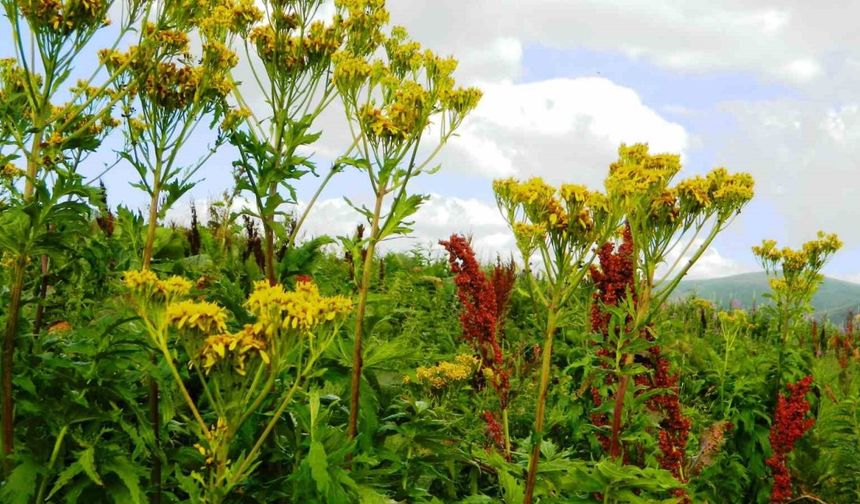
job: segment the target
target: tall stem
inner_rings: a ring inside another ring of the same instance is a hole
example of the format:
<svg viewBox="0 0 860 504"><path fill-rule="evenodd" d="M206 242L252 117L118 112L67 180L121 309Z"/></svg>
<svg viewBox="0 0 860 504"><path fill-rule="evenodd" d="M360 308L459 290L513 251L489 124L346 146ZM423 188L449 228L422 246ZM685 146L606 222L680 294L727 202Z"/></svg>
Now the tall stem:
<svg viewBox="0 0 860 504"><path fill-rule="evenodd" d="M160 193L160 170L156 168L156 173L150 202L148 226L142 261L142 269L149 269L153 253L154 242L158 223L158 200Z"/></svg>
<svg viewBox="0 0 860 504"><path fill-rule="evenodd" d="M556 303L554 301L549 307L546 332L542 358L541 376L535 416L533 445L529 463L524 499L524 504L531 504L533 500L533 495L540 454L541 443L543 435L546 397L550 378L552 346L558 318Z"/></svg>
<svg viewBox="0 0 860 504"><path fill-rule="evenodd" d="M21 299L24 283L24 276L27 260L26 255L20 255L15 263L13 270L13 279L10 303L3 342L2 369L2 384L3 396L2 400L3 424L3 445L4 467L8 472L11 460L7 457L14 451L14 425L13 412L14 408L13 391L13 369L14 347L17 330Z"/></svg>
<svg viewBox="0 0 860 504"><path fill-rule="evenodd" d="M44 474L40 484L35 502L37 504L42 504L44 501L48 481L59 454L63 441L68 430L68 425L64 425L61 429L58 435L50 457L47 469L48 473Z"/></svg>
<svg viewBox="0 0 860 504"><path fill-rule="evenodd" d="M3 468L7 475L11 467L11 461L8 457L14 449L14 418L13 375L14 347L21 304L25 270L28 260L26 253L21 253L17 259L13 268L13 280L10 295L10 302L3 341L2 362L2 394ZM31 201L35 189L34 182L37 176L40 165L39 160L43 129L39 128L33 136L31 149L28 157L27 168L27 177L23 196L25 203Z"/></svg>
<svg viewBox="0 0 860 504"><path fill-rule="evenodd" d="M273 228L274 222L274 217L270 215L266 215L262 220L264 228L265 246L264 256L265 260L266 277L270 285L274 286L276 283L276 279L274 265L274 232Z"/></svg>
<svg viewBox="0 0 860 504"><path fill-rule="evenodd" d="M153 455L150 479L150 483L154 490L150 500L152 504L160 504L161 500L162 469L159 454L161 436L160 433L159 386L157 381L153 376L149 376L148 404L151 427L154 433L155 448ZM158 200L160 193L161 163L157 161L154 175L153 188L151 196L147 232L142 261L142 269L148 270L151 262L158 221ZM157 358L155 354L150 357L154 366L157 362Z"/></svg>
<svg viewBox="0 0 860 504"><path fill-rule="evenodd" d="M366 309L367 299L371 278L372 263L379 231L379 224L384 196L387 188L381 184L378 188L373 216L372 215L370 235L362 271L362 279L359 292L359 301L356 315L354 337L353 365L351 383L351 396L348 432L349 439L354 439L357 434L357 427L359 407L361 375L362 371L362 347L363 325Z"/></svg>
<svg viewBox="0 0 860 504"><path fill-rule="evenodd" d="M621 377L618 389L616 393L611 430L610 455L614 460L621 456L621 445L619 440L624 401L629 380L629 375L625 375Z"/></svg>

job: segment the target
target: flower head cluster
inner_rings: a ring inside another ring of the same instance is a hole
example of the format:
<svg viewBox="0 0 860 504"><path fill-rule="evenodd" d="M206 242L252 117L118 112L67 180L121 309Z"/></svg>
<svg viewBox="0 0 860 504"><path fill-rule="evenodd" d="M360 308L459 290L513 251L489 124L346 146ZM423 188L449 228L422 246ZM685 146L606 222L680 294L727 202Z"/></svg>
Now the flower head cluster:
<svg viewBox="0 0 860 504"><path fill-rule="evenodd" d="M646 144L636 144L631 146L623 145L619 148L619 159L610 166L610 173L605 182L607 194L630 215L643 215L648 221L642 224L653 227L666 227L670 230L678 226L685 227L700 219L712 216L725 220L735 213L753 197L754 180L746 173L731 174L724 168L716 168L703 177L699 176L683 180L673 187L669 185L681 168L680 157L673 154L650 154ZM644 216L641 209L647 210Z"/></svg>
<svg viewBox="0 0 860 504"><path fill-rule="evenodd" d="M395 27L382 43L387 58L368 63L365 52L352 50L348 41L347 48L334 54L332 60L334 64L333 79L362 133L375 148L391 148L413 141L423 133L430 123L431 116L441 113L441 132L453 131L467 114L477 106L481 93L478 89L457 87L453 74L457 64L456 59L440 57L429 50L422 50L420 44L411 40L403 27ZM377 96L381 98L361 101L362 89L370 96Z"/></svg>
<svg viewBox="0 0 860 504"><path fill-rule="evenodd" d="M225 365L243 377L246 373L246 364L251 357L259 357L265 364L269 364L271 360L267 350L267 344L263 335L258 332L252 325L246 325L243 329L235 333L227 333L210 336L204 340L199 359L200 365L207 375L217 365Z"/></svg>
<svg viewBox="0 0 860 504"><path fill-rule="evenodd" d="M793 249L789 247L778 248L775 240L764 240L761 245L752 247L753 252L765 270L771 276L770 284L778 303L783 302L799 303L803 305L808 303L823 278L819 272L827 262L843 245L836 234L829 234L819 231L817 239L804 243L801 249Z"/></svg>
<svg viewBox="0 0 860 504"><path fill-rule="evenodd" d="M303 34L297 33L297 20L291 16L284 16L280 18L283 22L258 26L250 31L250 39L263 63L272 69L295 78L306 71L321 72L327 68L332 56L341 47L344 35L343 27L337 17L332 24L327 25L321 21L312 22Z"/></svg>
<svg viewBox="0 0 860 504"><path fill-rule="evenodd" d="M785 385L789 393L788 398L780 392L769 437L773 455L765 461L771 469L774 478L774 482L771 494L771 503L782 503L788 501L792 496L791 477L787 464L787 457L793 449L795 444L815 423L815 418L806 418L811 406L805 398L812 383L812 376L807 376L795 383Z"/></svg>
<svg viewBox="0 0 860 504"><path fill-rule="evenodd" d="M169 304L166 312L168 322L180 330L191 330L196 331L202 334L212 334L226 329L226 322L227 316L225 310L216 303L191 301L186 300Z"/></svg>
<svg viewBox="0 0 860 504"><path fill-rule="evenodd" d="M258 9L253 0L224 0L216 2L215 6L208 9L199 22L201 30L209 37L220 38L227 34L247 34L251 26L258 22L262 19L262 12Z"/></svg>
<svg viewBox="0 0 860 504"><path fill-rule="evenodd" d="M335 5L343 22L347 37L347 49L354 54L367 54L385 42L385 36L381 29L390 21L390 15L385 6L385 0L335 0Z"/></svg>
<svg viewBox="0 0 860 504"><path fill-rule="evenodd" d="M162 28L146 23L141 43L124 52L117 50L103 50L99 52L100 59L111 72L121 72L129 89L129 97L143 97L167 113L183 112L190 105L220 103L233 88L227 72L239 62L237 56L218 40L205 38L203 42L202 57L195 63L190 52L188 34L182 30Z"/></svg>
<svg viewBox="0 0 860 504"><path fill-rule="evenodd" d="M161 301L169 301L187 296L193 285L191 281L182 277L176 276L172 276L162 280L155 273L147 269L145 270L130 270L123 273L123 283L132 293L142 299L153 299Z"/></svg>
<svg viewBox="0 0 860 504"><path fill-rule="evenodd" d="M107 24L106 15L112 2L105 0L84 0L80 1L68 0L26 0L18 3L23 14L29 22L30 26L34 28L39 32L47 32L54 35L68 35L77 31L89 31Z"/></svg>
<svg viewBox="0 0 860 504"><path fill-rule="evenodd" d="M419 383L430 385L433 389L441 389L453 383L465 381L471 378L480 366L480 360L470 355L462 354L457 356L453 362L441 362L436 365L429 367L420 366L416 370L416 378Z"/></svg>
<svg viewBox="0 0 860 504"><path fill-rule="evenodd" d="M550 240L557 242L588 243L594 238L595 222L601 220L607 208L605 197L580 185L566 184L557 189L536 176L524 182L512 178L495 180L493 186L498 206L511 224L520 250L524 257L530 257L541 243Z"/></svg>
<svg viewBox="0 0 860 504"><path fill-rule="evenodd" d="M26 175L26 172L18 167L11 163L8 163L0 167L0 180L12 182Z"/></svg>
<svg viewBox="0 0 860 504"><path fill-rule="evenodd" d="M309 332L322 323L332 320L349 312L352 308L352 300L343 296L322 296L314 282L298 282L294 291L285 291L282 285L270 285L266 280L255 283L254 289L247 301L247 307L258 319L258 324L269 337L280 329L294 329Z"/></svg>

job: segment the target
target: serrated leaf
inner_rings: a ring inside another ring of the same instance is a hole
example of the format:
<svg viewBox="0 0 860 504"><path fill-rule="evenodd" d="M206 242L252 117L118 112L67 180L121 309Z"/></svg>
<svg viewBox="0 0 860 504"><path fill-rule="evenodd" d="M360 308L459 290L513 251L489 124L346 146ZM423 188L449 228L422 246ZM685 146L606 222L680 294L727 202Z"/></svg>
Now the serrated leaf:
<svg viewBox="0 0 860 504"><path fill-rule="evenodd" d="M139 476L134 465L129 462L125 457L115 457L105 469L117 475L128 490L131 497L131 502L137 504L141 504L141 490L139 484Z"/></svg>
<svg viewBox="0 0 860 504"><path fill-rule="evenodd" d="M31 459L27 458L15 468L6 480L0 493L1 501L8 504L27 504L35 493L37 477L39 473L39 467L37 463Z"/></svg>
<svg viewBox="0 0 860 504"><path fill-rule="evenodd" d="M47 497L48 501L54 495L83 470L83 468L79 462L74 462L63 470L59 475L50 492Z"/></svg>
<svg viewBox="0 0 860 504"><path fill-rule="evenodd" d="M78 462L80 462L82 468L89 478L99 486L104 486L104 485L96 469L94 447L91 446L84 450L83 450L79 456Z"/></svg>
<svg viewBox="0 0 860 504"><path fill-rule="evenodd" d="M310 447L307 460L311 473L313 479L320 494L326 495L331 484L331 479L328 470L328 464L327 455L324 446L318 441L312 441Z"/></svg>

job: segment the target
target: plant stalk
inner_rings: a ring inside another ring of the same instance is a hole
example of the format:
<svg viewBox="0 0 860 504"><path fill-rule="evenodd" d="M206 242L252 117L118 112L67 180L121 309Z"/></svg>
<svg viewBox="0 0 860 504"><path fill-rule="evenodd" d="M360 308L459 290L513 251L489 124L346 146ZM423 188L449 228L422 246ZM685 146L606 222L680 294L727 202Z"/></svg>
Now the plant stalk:
<svg viewBox="0 0 860 504"><path fill-rule="evenodd" d="M379 231L379 225L383 201L387 188L381 185L378 189L371 225L370 235L362 271L362 279L359 292L359 302L356 314L354 337L353 365L351 383L351 391L350 412L348 428L348 436L351 441L357 434L357 429L362 369L362 347L363 325L366 309L368 293L370 287L372 263Z"/></svg>
<svg viewBox="0 0 860 504"><path fill-rule="evenodd" d="M552 346L557 324L558 314L554 302L549 308L546 333L542 359L541 376L535 417L533 445L529 463L523 504L532 504L537 471L540 455L541 442L543 435L546 397L550 378Z"/></svg>

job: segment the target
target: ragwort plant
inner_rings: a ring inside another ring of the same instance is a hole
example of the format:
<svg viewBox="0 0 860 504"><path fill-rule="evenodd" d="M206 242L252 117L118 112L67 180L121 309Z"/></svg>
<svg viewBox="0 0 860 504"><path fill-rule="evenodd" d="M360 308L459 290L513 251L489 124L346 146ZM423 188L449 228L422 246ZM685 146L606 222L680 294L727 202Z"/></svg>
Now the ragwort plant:
<svg viewBox="0 0 860 504"><path fill-rule="evenodd" d="M242 485L255 470L263 444L297 394L306 391L308 378L315 370L315 364L338 334L345 315L353 309L351 300L341 296L322 296L316 285L308 281L298 282L294 290L288 291L279 284L272 286L265 280L256 283L245 304L255 321L233 331L228 330L228 311L214 303L188 299L193 283L176 276L161 280L150 270L126 271L124 281L152 345L169 368L174 382L191 414L191 427L199 442L195 445L202 458L202 472L193 471L181 485L193 502L222 503L233 489ZM193 398L179 368L188 366L204 390L201 397ZM255 442L249 450L237 443L238 431L247 425L255 434ZM272 406L262 430L255 424L254 416L266 405Z"/></svg>
<svg viewBox="0 0 860 504"><path fill-rule="evenodd" d="M436 171L430 163L472 109L476 107L481 95L478 89L457 87L453 75L457 63L455 59L441 57L428 50L422 51L419 43L410 40L405 29L395 26L383 41L384 57L370 62L350 46L334 55L334 82L340 94L356 149L357 156L342 162L367 173L373 193L373 208L354 206L367 220L369 227L367 236L355 246L357 250L366 249L360 272L354 338L354 349L348 434L353 439L358 433L359 401L362 372L362 343L368 294L372 278L372 264L377 245L388 238L409 233L411 224L408 220L425 200L426 196L408 193L408 184L415 177ZM364 6L366 2L346 3L349 8ZM382 3L375 0L366 4Z"/></svg>
<svg viewBox="0 0 860 504"><path fill-rule="evenodd" d="M524 262L532 296L547 316L540 385L535 413L534 442L523 502L532 502L544 425L543 418L547 389L551 376L553 334L566 322L576 290L597 255L593 247L606 241L624 221L629 244L631 282L616 296L617 308L612 312L606 344L613 346L608 365L618 385L614 400L610 452L613 457L621 456L620 432L624 401L632 392L626 387L631 377L642 372L641 366L633 366L637 354L648 356L653 335L641 336L662 304L699 257L752 196L752 178L747 174L729 175L723 168L716 169L706 177L695 177L670 188L671 181L680 169L679 157L675 155L650 155L645 144L619 148L619 160L611 165L606 182L606 195L591 193L583 186L562 185L560 201L555 198L555 189L536 179L523 184L508 180L495 182L494 187L501 211L512 227ZM684 450L685 434L668 434L661 445L670 470L683 481L680 471L679 449ZM670 393L668 398L654 402L673 426L679 428L684 422ZM672 388L675 378L668 374L667 363L656 354L654 384ZM537 251L542 260L545 280L538 283L528 264ZM655 278L659 266L668 262L670 253L678 250L679 244L684 247L677 260L666 268L660 281ZM691 248L692 252L685 265L677 267ZM704 240L695 240L705 230Z"/></svg>
<svg viewBox="0 0 860 504"><path fill-rule="evenodd" d="M593 246L606 240L618 223L618 216L611 211L603 194L589 191L583 186L565 184L558 189L549 185L537 177L523 183L512 179L494 181L494 190L499 208L514 232L531 295L542 318L544 342L541 349L542 355L539 386L536 407L531 451L523 503L532 503L544 428L544 411L551 375L553 341L558 330L568 324L573 317L571 301L588 270L588 266L594 259ZM537 254L542 260L542 279L538 279L530 263Z"/></svg>
<svg viewBox="0 0 860 504"><path fill-rule="evenodd" d="M761 245L753 247L753 252L770 278L771 293L769 295L773 301L776 312L779 358L776 374L777 390L782 380L785 347L790 343L791 334L803 315L811 310L810 303L823 278L820 272L829 259L843 246L836 234L829 234L819 231L817 239L805 243L798 250L787 247L778 249L775 240L764 240Z"/></svg>
<svg viewBox="0 0 860 504"><path fill-rule="evenodd" d="M322 134L313 130L315 120L337 99L338 93L332 75L332 56L339 51L349 51L357 58L367 58L377 50L384 37L381 30L388 21L388 14L381 0L336 1L333 18L325 20L319 18L323 0L303 0L295 2L272 0L261 3L262 12L248 1L247 15L254 18L254 24L243 38L245 61L254 79L233 88L233 94L240 106L239 113L248 127L233 130L229 141L238 148L240 159L235 162L238 188L251 193L255 209L243 212L259 220L263 229L264 273L271 284L277 281L276 260L277 242L292 247L312 207L327 184L344 166L342 159L353 151L357 140L345 148L343 156L337 158L298 218L288 226L278 218L287 218L283 204L298 205L293 181L317 169L309 151ZM258 106L253 97L261 95L266 106Z"/></svg>
<svg viewBox="0 0 860 504"><path fill-rule="evenodd" d="M115 104L126 94L125 90L112 91L119 74L98 64L89 77L71 85L68 81L77 61L98 32L111 21L107 18L110 8L122 5L124 14L114 46L133 28L149 5L142 1L116 2L98 0L76 3L3 1L1 7L11 27L10 40L15 56L0 62L0 163L4 176L4 189L8 200L0 215L0 245L11 260L10 304L5 319L2 366L2 438L4 458L12 453L14 446L14 428L13 365L27 271L34 257L41 255L42 276L46 275L50 256L61 253L75 235L74 229L84 227L90 211L85 202L95 200L95 194L76 170L83 159L98 148L103 138L117 123L111 114ZM13 164L20 159L25 167Z"/></svg>
<svg viewBox="0 0 860 504"><path fill-rule="evenodd" d="M681 167L679 156L667 154L650 155L644 144L620 147L618 161L611 165L606 187L610 206L618 208L625 222L625 243L632 264L628 266L628 292L614 295L615 309L598 299L608 310L608 324L603 344L607 354L604 368L610 370L615 388L609 442L610 456L620 458L624 451L620 440L624 403L642 394L628 385L633 380L650 392L643 406L660 416L660 465L671 472L683 483L686 479L683 470L683 458L690 422L682 416L677 398L677 376L671 374L668 361L662 356L659 344L660 336L655 333L651 323L675 288L720 232L724 230L753 195L753 178L746 173L730 174L723 168L716 168L705 176L696 176L672 184Z"/></svg>

